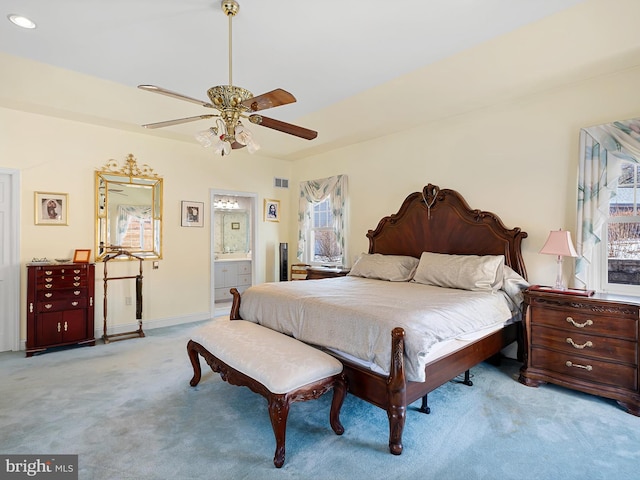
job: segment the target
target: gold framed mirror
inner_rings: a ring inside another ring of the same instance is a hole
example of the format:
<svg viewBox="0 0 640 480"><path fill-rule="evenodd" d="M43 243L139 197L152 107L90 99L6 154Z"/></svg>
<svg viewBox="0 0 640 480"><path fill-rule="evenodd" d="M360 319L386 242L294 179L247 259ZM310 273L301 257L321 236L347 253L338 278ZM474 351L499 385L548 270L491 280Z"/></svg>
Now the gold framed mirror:
<svg viewBox="0 0 640 480"><path fill-rule="evenodd" d="M123 167L119 168L116 160L109 160L103 168L95 172L96 211L95 241L95 261L102 261L107 253L120 249L125 250L139 257L153 260L162 258L162 241L163 179L153 172L152 168L145 164L140 167L133 155L129 154ZM129 260L128 256L122 259Z"/></svg>

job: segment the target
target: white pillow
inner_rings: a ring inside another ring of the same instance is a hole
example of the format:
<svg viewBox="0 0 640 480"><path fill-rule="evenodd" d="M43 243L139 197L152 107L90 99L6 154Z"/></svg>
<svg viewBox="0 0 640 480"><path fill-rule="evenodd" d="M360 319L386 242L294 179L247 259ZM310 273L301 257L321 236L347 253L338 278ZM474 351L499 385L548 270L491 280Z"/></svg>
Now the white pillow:
<svg viewBox="0 0 640 480"><path fill-rule="evenodd" d="M348 275L353 276L397 282L408 281L412 279L419 261L417 258L409 256L373 254L365 254L363 253L355 263L351 269Z"/></svg>
<svg viewBox="0 0 640 480"><path fill-rule="evenodd" d="M503 282L504 256L487 255L483 256L473 255L455 255L423 252L414 276L415 282L449 288L455 288L476 291L495 291L501 288Z"/></svg>

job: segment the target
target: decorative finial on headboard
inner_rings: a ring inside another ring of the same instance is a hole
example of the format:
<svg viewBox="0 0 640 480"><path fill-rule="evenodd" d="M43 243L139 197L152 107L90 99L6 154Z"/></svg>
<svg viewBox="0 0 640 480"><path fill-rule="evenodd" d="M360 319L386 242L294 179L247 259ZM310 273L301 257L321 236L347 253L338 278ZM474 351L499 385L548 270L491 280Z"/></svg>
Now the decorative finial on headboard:
<svg viewBox="0 0 640 480"><path fill-rule="evenodd" d="M429 184L423 188L422 194L423 200L427 206L428 212L428 219L431 220L431 209L435 203L438 194L440 190L439 186Z"/></svg>

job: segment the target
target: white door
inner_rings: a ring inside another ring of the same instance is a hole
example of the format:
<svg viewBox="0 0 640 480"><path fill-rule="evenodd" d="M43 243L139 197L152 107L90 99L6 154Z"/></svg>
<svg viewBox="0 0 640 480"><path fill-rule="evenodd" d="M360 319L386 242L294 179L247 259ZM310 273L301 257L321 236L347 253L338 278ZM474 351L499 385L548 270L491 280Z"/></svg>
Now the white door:
<svg viewBox="0 0 640 480"><path fill-rule="evenodd" d="M19 266L17 250L18 232L17 214L18 210L17 199L17 173L5 173L6 171L0 170L0 351L18 350L19 306Z"/></svg>

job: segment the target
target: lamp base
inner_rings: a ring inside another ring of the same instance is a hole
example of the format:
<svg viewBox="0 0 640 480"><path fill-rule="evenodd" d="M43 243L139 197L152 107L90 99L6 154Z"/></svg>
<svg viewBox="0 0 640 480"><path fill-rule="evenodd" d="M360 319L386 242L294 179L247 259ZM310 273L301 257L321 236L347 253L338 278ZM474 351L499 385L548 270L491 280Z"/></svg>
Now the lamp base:
<svg viewBox="0 0 640 480"><path fill-rule="evenodd" d="M563 262L563 258L560 254L557 257L557 263L558 267L556 279L554 287L554 289L558 291L562 291L566 290L566 286L564 285L563 278L563 271L562 266Z"/></svg>

